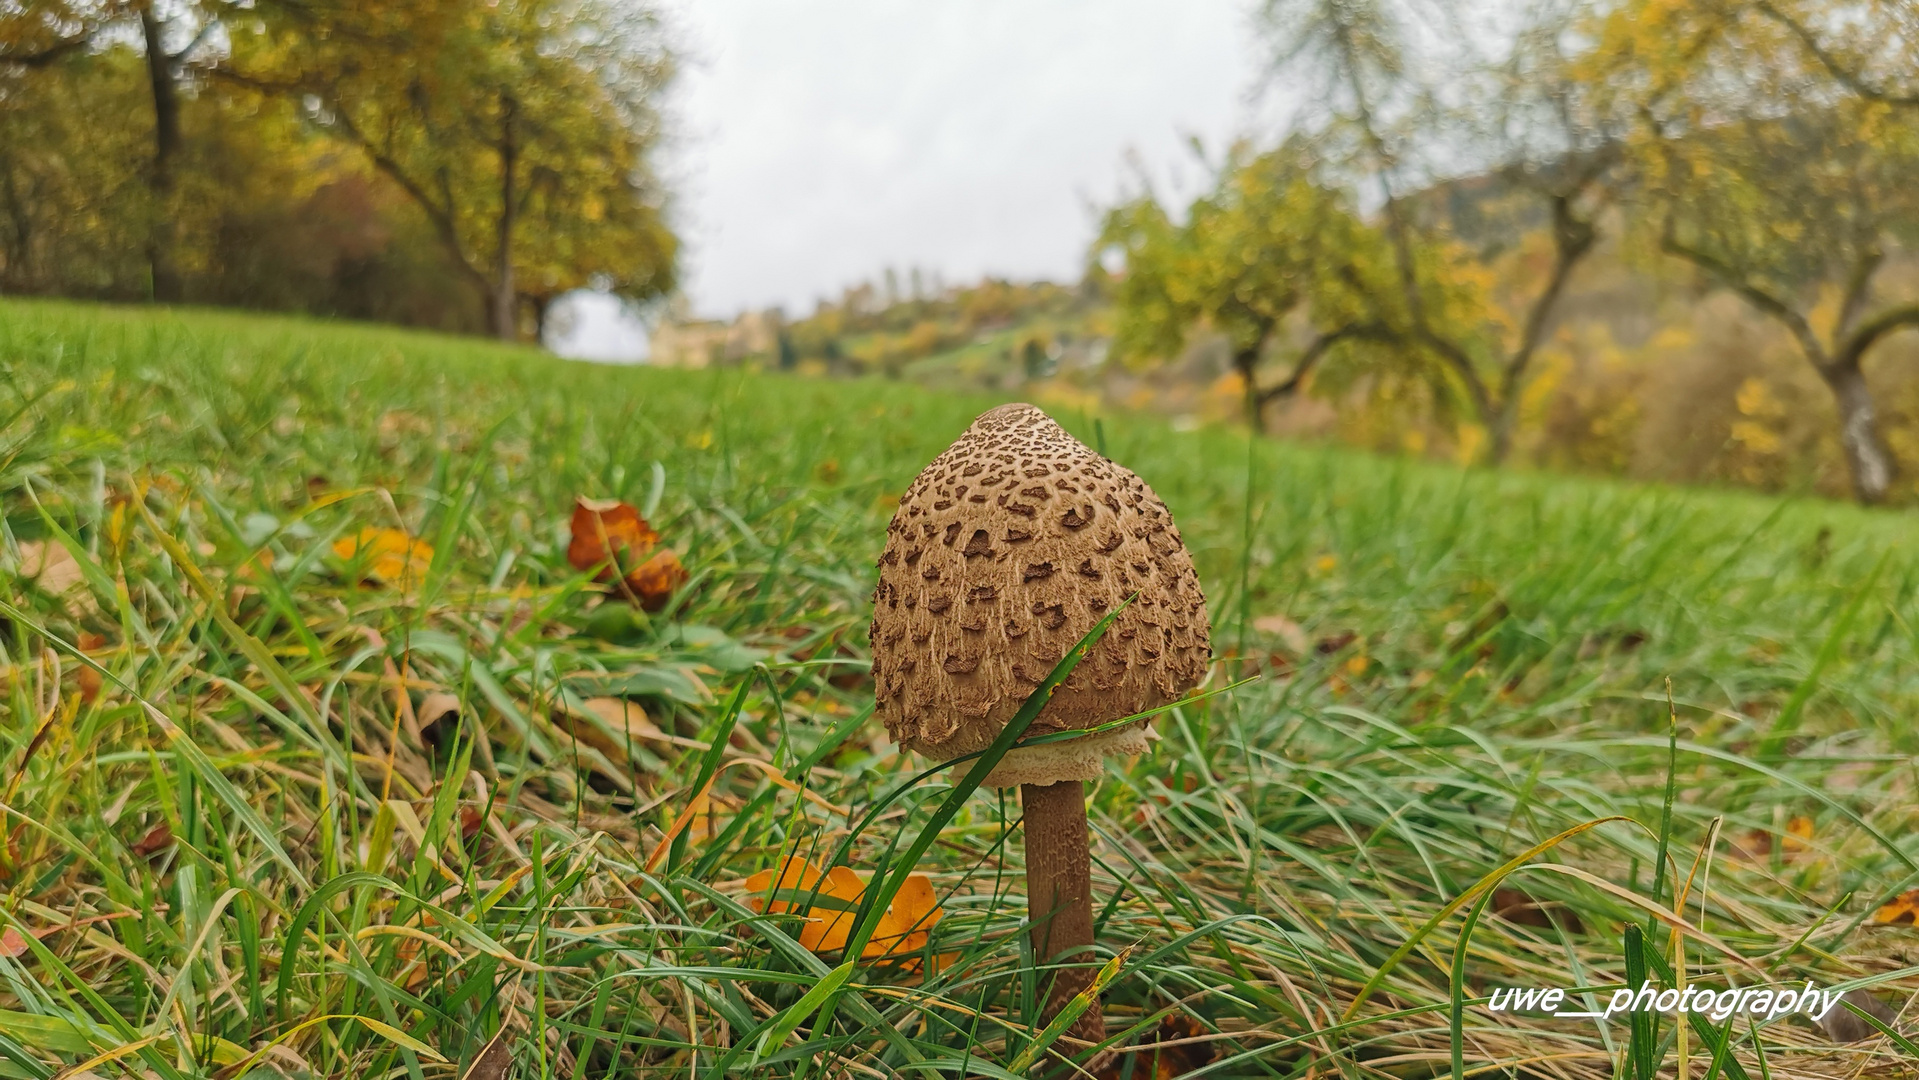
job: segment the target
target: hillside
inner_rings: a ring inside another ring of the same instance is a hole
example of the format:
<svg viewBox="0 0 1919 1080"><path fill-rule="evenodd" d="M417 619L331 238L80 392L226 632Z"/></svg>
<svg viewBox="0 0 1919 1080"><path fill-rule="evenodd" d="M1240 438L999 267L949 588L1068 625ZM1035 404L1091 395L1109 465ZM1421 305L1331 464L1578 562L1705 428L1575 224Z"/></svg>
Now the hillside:
<svg viewBox="0 0 1919 1080"><path fill-rule="evenodd" d="M868 719L867 603L884 526L905 484L995 398L891 380L585 366L520 349L359 325L12 300L0 302L0 366L15 403L0 413L0 593L7 655L1 675L0 1076L39 1076L104 1055L152 1075L456 1075L498 1031L527 1076L898 1072L915 1060L1009 1076L1040 1055L1013 799L975 794L920 861L944 916L921 941L851 972L836 1009L793 1008L843 960L790 915L755 916L747 877L795 854L865 875L884 869L951 791L945 774L919 776ZM1147 415L1054 409L1060 423L1152 483L1178 519L1209 599L1219 658L1210 688L1255 680L1162 717L1153 754L1113 765L1092 793L1100 944L1123 959L1105 992L1113 1036L1161 1047L1167 1075L1209 1063L1221 1074L1444 1074L1457 1044L1466 1065L1610 1078L1627 1025L1484 1011L1496 986L1580 987L1590 1009L1626 978L1621 937L1675 902L1651 868L1675 859L1690 938L1654 934L1651 957L1714 986L1885 979L1888 1001L1911 994L1913 928L1875 922L1877 906L1919 880L1911 823L1919 535L1909 515L1822 502L1436 465L1174 427ZM569 517L581 496L637 506L689 576L649 615L568 565ZM1892 1051L1783 1020L1732 1029L1732 1065L1779 1075L1848 1075ZM1658 1054L1711 1056L1694 1026Z"/></svg>

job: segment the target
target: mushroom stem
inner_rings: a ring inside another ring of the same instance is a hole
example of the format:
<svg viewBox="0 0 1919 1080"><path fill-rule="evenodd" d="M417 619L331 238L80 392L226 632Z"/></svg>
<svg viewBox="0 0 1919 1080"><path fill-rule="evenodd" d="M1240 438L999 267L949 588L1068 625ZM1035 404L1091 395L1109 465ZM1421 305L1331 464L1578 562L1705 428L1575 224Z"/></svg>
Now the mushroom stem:
<svg viewBox="0 0 1919 1080"><path fill-rule="evenodd" d="M1024 814L1026 869L1030 931L1038 965L1072 965L1055 970L1042 1018L1049 1022L1079 993L1091 986L1095 973L1093 950L1094 932L1091 901L1089 839L1082 781L1065 780L1046 785L1023 784L1020 789ZM1105 1024L1097 997L1067 1033L1093 1044L1105 1039Z"/></svg>

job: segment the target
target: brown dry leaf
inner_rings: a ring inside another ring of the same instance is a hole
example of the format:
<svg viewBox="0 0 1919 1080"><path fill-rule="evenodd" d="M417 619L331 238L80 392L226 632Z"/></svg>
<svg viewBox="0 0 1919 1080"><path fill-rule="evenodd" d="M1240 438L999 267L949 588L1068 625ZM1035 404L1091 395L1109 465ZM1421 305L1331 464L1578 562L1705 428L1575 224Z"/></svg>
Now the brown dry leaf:
<svg viewBox="0 0 1919 1080"><path fill-rule="evenodd" d="M65 546L54 540L40 540L20 542L21 555L19 572L21 576L34 580L38 588L52 595L61 595L84 581L84 572Z"/></svg>
<svg viewBox="0 0 1919 1080"><path fill-rule="evenodd" d="M1304 656L1312 646L1304 630L1298 623L1283 615L1274 614L1255 619L1252 625L1255 630L1276 636L1287 649L1296 656Z"/></svg>
<svg viewBox="0 0 1919 1080"><path fill-rule="evenodd" d="M512 1059L508 1029L504 1024L491 1040L485 1045L469 1067L461 1075L460 1080L505 1080L511 1071Z"/></svg>
<svg viewBox="0 0 1919 1080"><path fill-rule="evenodd" d="M656 549L660 536L630 504L617 500L595 500L578 497L571 522L571 536L566 559L577 571L595 570L595 581L613 581L617 567L624 575L624 592L650 612L660 610L689 576L674 550L665 548Z"/></svg>
<svg viewBox="0 0 1919 1080"><path fill-rule="evenodd" d="M435 554L430 546L397 529L368 527L353 536L343 537L334 543L332 551L340 559L351 562L364 560L367 577L383 584L405 588L423 581Z"/></svg>
<svg viewBox="0 0 1919 1080"><path fill-rule="evenodd" d="M1763 862L1771 855L1773 848L1773 836L1768 830L1754 829L1731 840L1731 855L1737 859L1750 862ZM1784 838L1783 851L1784 858L1789 861L1808 852L1813 835L1813 822L1809 817L1795 816L1788 821Z"/></svg>
<svg viewBox="0 0 1919 1080"><path fill-rule="evenodd" d="M424 695L415 714L423 729L451 715L457 718L461 710L460 701L454 694L438 691Z"/></svg>
<svg viewBox="0 0 1919 1080"><path fill-rule="evenodd" d="M1347 630L1321 639L1315 646L1315 651L1322 655L1332 655L1352 644L1358 639L1359 635L1355 631Z"/></svg>
<svg viewBox="0 0 1919 1080"><path fill-rule="evenodd" d="M143 837L132 846L131 851L136 857L150 857L172 845L174 841L168 822L162 821L150 829Z"/></svg>
<svg viewBox="0 0 1919 1080"><path fill-rule="evenodd" d="M480 830L484 822L483 815L478 808L464 803L458 810L461 837L463 841L470 841Z"/></svg>
<svg viewBox="0 0 1919 1080"><path fill-rule="evenodd" d="M1093 1074L1098 1080L1119 1080L1125 1074L1129 1059L1133 1059L1132 1080L1176 1080L1215 1061L1219 1044L1208 1038L1212 1033L1200 1022L1183 1013L1176 1012L1161 1021L1149 1046L1140 1046L1130 1053L1117 1055Z"/></svg>
<svg viewBox="0 0 1919 1080"><path fill-rule="evenodd" d="M615 575L614 566L629 570L639 565L661 538L631 505L619 500L593 500L582 496L577 498L571 521L571 538L567 551L567 562L578 571L597 570L595 581L609 581Z"/></svg>
<svg viewBox="0 0 1919 1080"><path fill-rule="evenodd" d="M1509 887L1496 888L1490 905L1496 916L1510 923L1549 930L1560 929L1576 934L1584 932L1584 925L1574 912L1557 902L1541 902L1520 889Z"/></svg>
<svg viewBox="0 0 1919 1080"><path fill-rule="evenodd" d="M1873 916L1873 922L1886 925L1914 925L1919 913L1919 889L1912 889L1901 894L1878 909Z"/></svg>
<svg viewBox="0 0 1919 1080"><path fill-rule="evenodd" d="M688 581L689 575L672 549L662 548L629 574L626 579L627 586L639 600L643 608L651 613L664 607L676 590Z"/></svg>
<svg viewBox="0 0 1919 1080"><path fill-rule="evenodd" d="M24 937L14 927L9 927L0 932L0 957L15 958L25 955L28 951L28 944Z"/></svg>
<svg viewBox="0 0 1919 1080"><path fill-rule="evenodd" d="M600 723L595 723L564 712L556 717L558 724L580 742L599 751L615 762L629 758L632 746L643 741L666 741L668 737L651 722L641 705L621 698L601 697L586 700L583 705Z"/></svg>

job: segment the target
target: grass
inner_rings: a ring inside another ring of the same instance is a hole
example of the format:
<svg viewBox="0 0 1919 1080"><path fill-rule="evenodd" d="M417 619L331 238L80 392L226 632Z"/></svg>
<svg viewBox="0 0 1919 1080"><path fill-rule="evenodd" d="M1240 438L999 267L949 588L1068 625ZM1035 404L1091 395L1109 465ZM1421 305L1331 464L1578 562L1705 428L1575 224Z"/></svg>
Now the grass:
<svg viewBox="0 0 1919 1080"><path fill-rule="evenodd" d="M585 366L474 342L326 323L13 301L0 304L0 600L0 822L0 1076L47 1077L81 1063L99 1076L506 1076L669 1076L1012 1075L1074 1054L1039 1030L1042 965L1025 951L1016 800L920 774L867 718L866 600L892 497L990 401L890 384ZM1919 533L1909 515L1758 497L1435 467L1118 417L1058 417L1149 480L1177 515L1210 595L1219 661L1213 685L1258 680L1160 717L1157 749L1090 787L1108 1023L1135 1048L1102 1075L1322 1076L1849 1076L1911 1067L1886 1038L1836 1046L1803 1020L1683 1027L1489 1012L1478 1006L1497 986L1577 987L1593 1008L1634 970L1679 969L1690 984L1871 984L1898 1008L1918 981L1912 928L1875 924L1876 906L1919 881L1913 790L1919 696ZM795 852L865 874L924 872L945 912L914 962L858 962L801 948L798 916L754 913L743 879ZM564 561L568 509L579 494L639 504L693 575L662 613L622 615ZM434 550L423 582L384 588L332 555L333 541L367 527L402 528ZM581 705L595 695L638 702L658 730L611 742ZM20 570L54 544L85 576L60 594ZM662 843L709 780L714 801L674 843ZM943 820L914 867L898 865L918 833Z"/></svg>

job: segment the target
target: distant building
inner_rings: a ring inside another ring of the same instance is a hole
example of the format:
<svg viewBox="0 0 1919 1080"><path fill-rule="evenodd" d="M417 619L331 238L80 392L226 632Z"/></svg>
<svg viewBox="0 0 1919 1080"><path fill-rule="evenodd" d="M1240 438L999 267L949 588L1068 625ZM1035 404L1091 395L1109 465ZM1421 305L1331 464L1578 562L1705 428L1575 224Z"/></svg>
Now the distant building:
<svg viewBox="0 0 1919 1080"><path fill-rule="evenodd" d="M671 310L654 332L651 341L651 362L656 365L698 369L723 364L736 364L751 358L776 361L784 318L779 308L744 313L730 323L718 320L692 319Z"/></svg>

